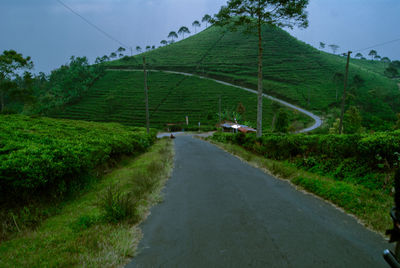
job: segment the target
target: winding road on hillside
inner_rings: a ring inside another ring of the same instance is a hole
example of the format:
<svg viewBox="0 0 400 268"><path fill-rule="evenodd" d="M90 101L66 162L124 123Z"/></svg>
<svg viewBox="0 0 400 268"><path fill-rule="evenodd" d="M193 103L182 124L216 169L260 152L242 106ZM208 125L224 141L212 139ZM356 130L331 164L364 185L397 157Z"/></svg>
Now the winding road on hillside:
<svg viewBox="0 0 400 268"><path fill-rule="evenodd" d="M318 116L313 113L302 108L296 106L287 102L266 94L263 94L264 97L270 99L279 103L285 106L298 111L310 117L315 121L313 125L307 128L301 130L296 133L304 133L309 132L318 128L322 125L322 119ZM154 72L161 72L173 74L177 74L187 76L197 77L202 79L206 79L225 85L238 88L252 93L257 94L257 91L252 89L236 85L222 81L202 76L192 74L188 73L172 71L158 70L149 70L147 71ZM144 70L126 69L108 69L111 71L142 71Z"/></svg>
<svg viewBox="0 0 400 268"><path fill-rule="evenodd" d="M390 245L381 236L365 228L354 219L321 199L297 190L287 182L268 175L256 168L252 167L213 145L187 135L179 135L175 140L175 167L173 173L164 190L164 201L152 209L150 215L141 227L144 235L139 245L137 256L125 267L288 267L387 267L381 255L382 250Z"/></svg>

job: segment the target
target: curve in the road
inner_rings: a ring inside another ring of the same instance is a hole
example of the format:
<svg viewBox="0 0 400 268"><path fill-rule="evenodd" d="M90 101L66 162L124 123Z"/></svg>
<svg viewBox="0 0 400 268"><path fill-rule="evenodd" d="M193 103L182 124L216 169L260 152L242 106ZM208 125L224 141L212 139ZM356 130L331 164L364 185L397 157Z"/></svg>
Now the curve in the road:
<svg viewBox="0 0 400 268"><path fill-rule="evenodd" d="M263 93L264 97L277 102L285 106L298 111L310 117L315 121L313 125L307 128L301 130L296 133L304 133L309 132L316 129L322 125L322 119L318 116L311 112L299 107L277 98ZM188 73L172 71L160 70L149 70L147 71L156 72L161 72L175 74L179 74L181 75L197 77L203 79L207 79L221 84L238 88L252 93L257 94L257 91L252 89L236 85L226 82L206 77L192 74ZM141 71L143 70L129 69L111 69L109 70L128 71Z"/></svg>

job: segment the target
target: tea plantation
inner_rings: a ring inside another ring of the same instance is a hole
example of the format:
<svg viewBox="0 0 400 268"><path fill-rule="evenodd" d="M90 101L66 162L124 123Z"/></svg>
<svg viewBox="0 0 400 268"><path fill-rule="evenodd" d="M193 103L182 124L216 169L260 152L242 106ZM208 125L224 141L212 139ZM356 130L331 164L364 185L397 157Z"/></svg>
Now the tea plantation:
<svg viewBox="0 0 400 268"><path fill-rule="evenodd" d="M283 99L320 114L332 114L338 106L343 88L343 78L346 58L320 51L294 38L281 29L265 26L263 33L263 65L264 91L269 94ZM146 56L151 68L182 71L204 75L240 85L244 85L255 89L257 84L257 39L255 35L247 35L240 31L232 32L225 28L216 27L212 26L198 34L173 44L166 46L132 57L126 57L120 60L108 63L111 68L142 68L142 56ZM382 119L392 123L396 119L396 113L400 112L400 93L395 81L390 80L383 75L384 63L367 60L351 59L349 78L349 92L348 105L358 106L363 116L363 125L369 128L376 128Z"/></svg>
<svg viewBox="0 0 400 268"><path fill-rule="evenodd" d="M15 196L19 201L35 195L62 195L70 185L81 179L81 175L98 166L104 164L112 158L122 155L131 155L143 152L152 145L155 139L155 132L149 135L141 128L128 127L117 124L94 123L81 121L59 120L44 118L35 118L19 115L1 115L0 123L0 202Z"/></svg>
<svg viewBox="0 0 400 268"><path fill-rule="evenodd" d="M148 76L150 123L151 127L163 129L167 123L178 123L185 122L185 116L189 117L189 126L197 130L198 122L213 128L218 121L219 100L221 96L221 112L235 112L239 103L243 104L245 110L242 114L241 123L248 121L254 126L256 125L256 95L236 88L220 84L206 79L159 72L150 72ZM64 118L97 121L119 122L127 125L140 126L145 126L145 110L143 76L143 72L108 71L104 77L98 80L81 100L74 104L67 105L61 110L55 112L50 116ZM263 124L266 129L270 128L274 114L271 108L271 101L265 99L263 107ZM291 122L296 121L301 128L310 123L313 119L287 109Z"/></svg>

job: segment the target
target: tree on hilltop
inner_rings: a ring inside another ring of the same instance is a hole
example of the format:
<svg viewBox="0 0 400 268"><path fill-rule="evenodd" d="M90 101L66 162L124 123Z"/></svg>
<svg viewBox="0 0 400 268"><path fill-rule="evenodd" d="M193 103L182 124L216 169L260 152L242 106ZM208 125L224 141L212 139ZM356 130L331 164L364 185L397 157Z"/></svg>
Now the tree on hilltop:
<svg viewBox="0 0 400 268"><path fill-rule="evenodd" d="M257 119L257 135L259 138L262 134L262 113L263 85L262 62L263 47L262 46L262 25L268 25L292 28L295 26L303 27L304 28L308 26L307 13L305 10L310 0L229 0L226 6L222 6L219 12L211 22L215 22L217 26L229 25L232 30L237 29L244 26L249 31L257 28L258 44L258 96Z"/></svg>
<svg viewBox="0 0 400 268"><path fill-rule="evenodd" d="M117 50L117 51L119 55L119 57L123 57L124 56L123 52L127 51L126 50L125 48L121 47L120 46Z"/></svg>
<svg viewBox="0 0 400 268"><path fill-rule="evenodd" d="M109 57L112 59L117 57L117 54L114 52L112 52Z"/></svg>
<svg viewBox="0 0 400 268"><path fill-rule="evenodd" d="M168 38L171 38L172 40L171 44L172 43L174 42L174 38L176 38L177 40L178 36L177 33L175 31L171 31L168 36Z"/></svg>
<svg viewBox="0 0 400 268"><path fill-rule="evenodd" d="M385 63L390 63L391 61L388 57L384 57L380 60Z"/></svg>
<svg viewBox="0 0 400 268"><path fill-rule="evenodd" d="M330 44L329 46L331 49L334 55L335 53L336 55L336 53L339 48L339 46L335 44Z"/></svg>
<svg viewBox="0 0 400 268"><path fill-rule="evenodd" d="M159 43L163 45L164 45L164 46L168 44L169 43L165 40L163 40Z"/></svg>
<svg viewBox="0 0 400 268"><path fill-rule="evenodd" d="M370 56L372 60L378 55L376 50L371 50L368 55Z"/></svg>
<svg viewBox="0 0 400 268"><path fill-rule="evenodd" d="M149 45L146 46L146 51L149 51L151 48L151 46Z"/></svg>
<svg viewBox="0 0 400 268"><path fill-rule="evenodd" d="M192 24L192 25L195 29L195 33L197 33L197 29L195 28L200 27L201 27L201 25L199 21L197 20L195 20Z"/></svg>
<svg viewBox="0 0 400 268"><path fill-rule="evenodd" d="M190 33L189 29L185 26L183 26L178 30L178 34L182 35L182 39L184 39L184 37L185 33L190 34Z"/></svg>
<svg viewBox="0 0 400 268"><path fill-rule="evenodd" d="M363 56L359 51L355 56L357 58L361 59Z"/></svg>
<svg viewBox="0 0 400 268"><path fill-rule="evenodd" d="M319 43L319 48L321 49L325 49L326 44L322 42Z"/></svg>
<svg viewBox="0 0 400 268"><path fill-rule="evenodd" d="M202 22L205 23L206 23L206 29L208 26L208 22L209 24L212 18L210 15L206 14L205 14L202 19Z"/></svg>
<svg viewBox="0 0 400 268"><path fill-rule="evenodd" d="M136 46L136 50L139 54L142 50L142 48L140 46Z"/></svg>

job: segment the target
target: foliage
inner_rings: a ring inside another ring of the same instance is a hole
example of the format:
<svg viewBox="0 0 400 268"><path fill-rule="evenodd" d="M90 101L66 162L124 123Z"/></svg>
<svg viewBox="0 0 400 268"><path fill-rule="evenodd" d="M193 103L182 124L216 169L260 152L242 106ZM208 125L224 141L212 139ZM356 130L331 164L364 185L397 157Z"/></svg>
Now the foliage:
<svg viewBox="0 0 400 268"><path fill-rule="evenodd" d="M138 219L136 210L138 199L134 197L132 193L128 193L124 194L118 189L114 189L111 187L109 187L101 198L98 204L99 208L102 210L103 216L106 221L115 223L119 222L128 218L133 219L134 222L137 222Z"/></svg>
<svg viewBox="0 0 400 268"><path fill-rule="evenodd" d="M185 26L183 26L178 30L178 34L182 35L184 39L184 37L185 34L190 34L190 30Z"/></svg>
<svg viewBox="0 0 400 268"><path fill-rule="evenodd" d="M390 63L388 67L385 69L384 73L387 77L392 78L398 77L399 75L399 69L397 68L400 68L400 67L397 67L396 68L396 63Z"/></svg>
<svg viewBox="0 0 400 268"><path fill-rule="evenodd" d="M192 25L195 29L195 32L197 32L196 28L197 30L197 27L201 27L201 25L199 21L197 20L195 20L192 24Z"/></svg>
<svg viewBox="0 0 400 268"><path fill-rule="evenodd" d="M89 65L88 59L85 57L76 57L72 56L68 65L61 66L60 68L52 71L48 79L42 77L37 79L40 86L36 88L36 93L38 97L40 104L37 108L39 113L46 114L53 109L58 108L66 104L75 102L80 100L80 98L86 94L95 81L104 75L104 67L105 59L99 59L97 64L93 65Z"/></svg>
<svg viewBox="0 0 400 268"><path fill-rule="evenodd" d="M208 23L210 23L212 18L210 15L206 14L205 14L202 19L203 20L201 21L206 23L206 29L208 27Z"/></svg>
<svg viewBox="0 0 400 268"><path fill-rule="evenodd" d="M178 36L176 32L175 31L171 31L168 36L168 38L171 38L173 42L174 38L178 38Z"/></svg>
<svg viewBox="0 0 400 268"><path fill-rule="evenodd" d="M221 142L228 142L237 144L248 150L275 160L288 160L306 169L309 169L322 175L330 174L334 177L343 180L348 180L354 183L363 185L368 188L382 190L382 189L390 193L392 183L390 176L397 167L399 162L398 157L400 150L400 131L392 132L379 132L372 134L332 135L306 135L302 134L292 135L281 135L273 134L265 135L259 138L252 134L242 135L244 134L215 133L212 139Z"/></svg>
<svg viewBox="0 0 400 268"><path fill-rule="evenodd" d="M360 133L362 128L362 118L359 111L357 107L353 106L351 106L346 112L344 115L344 119L343 124L345 129L344 133L349 134L351 134Z"/></svg>
<svg viewBox="0 0 400 268"><path fill-rule="evenodd" d="M11 100L23 100L32 95L31 88L32 78L30 73L25 72L22 78L19 73L19 71L33 68L33 63L30 57L23 58L23 55L13 50L5 50L0 56L0 112L3 112L5 110L6 100L7 98ZM18 79L20 81L18 84Z"/></svg>
<svg viewBox="0 0 400 268"><path fill-rule="evenodd" d="M23 116L13 115L10 116L0 116L0 190L2 202L12 197L17 197L21 200L40 193L51 196L62 196L73 182L80 179L82 175L97 166L104 164L113 157L124 154L134 154L145 151L153 142L156 134L146 135L143 129L124 127L117 124L106 124L38 118L31 118Z"/></svg>
<svg viewBox="0 0 400 268"><path fill-rule="evenodd" d="M274 129L274 131L284 133L288 132L289 122L288 116L286 111L282 109L280 109L277 117Z"/></svg>

